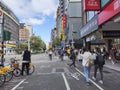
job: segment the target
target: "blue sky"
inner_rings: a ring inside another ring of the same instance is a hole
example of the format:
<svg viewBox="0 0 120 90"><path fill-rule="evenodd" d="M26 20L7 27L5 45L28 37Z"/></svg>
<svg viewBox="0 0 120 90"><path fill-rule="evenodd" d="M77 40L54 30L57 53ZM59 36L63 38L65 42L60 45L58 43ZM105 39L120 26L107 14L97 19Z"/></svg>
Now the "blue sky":
<svg viewBox="0 0 120 90"><path fill-rule="evenodd" d="M56 12L58 5L58 1L60 0L0 0L2 1L6 4L8 5L18 18L20 22L25 23L28 25L32 25L33 27L33 32L36 36L40 36L43 41L44 41L47 45L50 40L50 37L51 29L53 29L56 24Z"/></svg>

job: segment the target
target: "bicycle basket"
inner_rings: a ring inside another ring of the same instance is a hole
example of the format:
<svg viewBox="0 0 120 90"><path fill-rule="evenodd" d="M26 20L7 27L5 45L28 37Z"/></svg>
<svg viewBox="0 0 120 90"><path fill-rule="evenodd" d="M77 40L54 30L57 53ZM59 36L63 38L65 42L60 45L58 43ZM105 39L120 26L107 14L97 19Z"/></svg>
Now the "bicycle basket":
<svg viewBox="0 0 120 90"><path fill-rule="evenodd" d="M14 63L13 66L14 68L18 68L19 67L19 63Z"/></svg>

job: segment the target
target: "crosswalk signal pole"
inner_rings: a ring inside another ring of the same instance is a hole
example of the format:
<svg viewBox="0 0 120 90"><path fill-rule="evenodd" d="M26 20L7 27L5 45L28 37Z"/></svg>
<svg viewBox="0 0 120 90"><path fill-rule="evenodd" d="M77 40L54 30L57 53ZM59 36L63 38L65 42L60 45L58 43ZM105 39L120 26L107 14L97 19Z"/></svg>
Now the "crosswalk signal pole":
<svg viewBox="0 0 120 90"><path fill-rule="evenodd" d="M3 67L4 65L4 41L2 41L2 48L1 46L2 51L1 54L2 52L1 59L1 63Z"/></svg>

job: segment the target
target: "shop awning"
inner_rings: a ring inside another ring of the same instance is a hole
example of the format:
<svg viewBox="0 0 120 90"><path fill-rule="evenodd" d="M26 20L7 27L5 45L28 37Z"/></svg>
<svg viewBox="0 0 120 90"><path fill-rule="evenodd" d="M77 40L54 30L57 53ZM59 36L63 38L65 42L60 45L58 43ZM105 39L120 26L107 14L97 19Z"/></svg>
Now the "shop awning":
<svg viewBox="0 0 120 90"><path fill-rule="evenodd" d="M13 44L6 44L7 47L10 47L15 48L17 46Z"/></svg>

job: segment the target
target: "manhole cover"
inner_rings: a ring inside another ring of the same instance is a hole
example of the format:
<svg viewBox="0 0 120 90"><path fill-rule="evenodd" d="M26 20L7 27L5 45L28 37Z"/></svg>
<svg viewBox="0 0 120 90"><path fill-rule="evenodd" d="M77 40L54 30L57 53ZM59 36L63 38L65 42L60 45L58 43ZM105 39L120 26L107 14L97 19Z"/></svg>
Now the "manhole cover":
<svg viewBox="0 0 120 90"><path fill-rule="evenodd" d="M64 72L64 69L56 69L56 72Z"/></svg>
<svg viewBox="0 0 120 90"><path fill-rule="evenodd" d="M103 71L103 72L109 74L107 73L112 73L108 71Z"/></svg>

